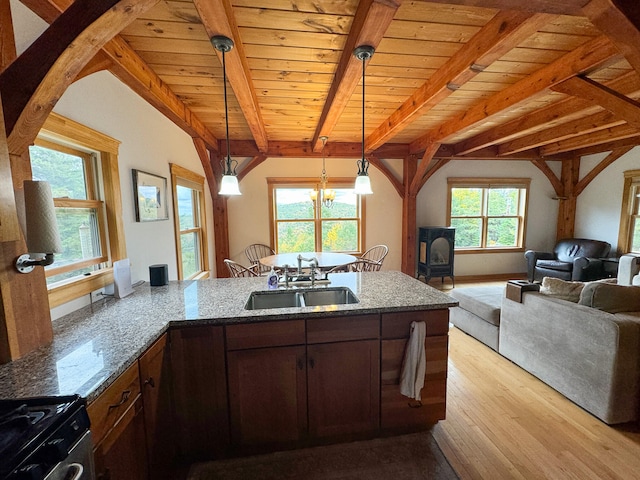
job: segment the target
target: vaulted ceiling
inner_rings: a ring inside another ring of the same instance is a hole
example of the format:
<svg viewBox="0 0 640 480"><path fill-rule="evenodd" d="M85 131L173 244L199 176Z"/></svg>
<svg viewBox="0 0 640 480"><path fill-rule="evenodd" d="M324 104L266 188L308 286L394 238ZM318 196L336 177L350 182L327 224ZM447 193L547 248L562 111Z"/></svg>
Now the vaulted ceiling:
<svg viewBox="0 0 640 480"><path fill-rule="evenodd" d="M231 151L237 155L319 154L322 144L319 137L328 136L327 149L335 154L359 153L362 133L362 63L352 53L358 45L373 45L376 53L366 62L365 141L367 152L382 157L413 155L435 158L557 158L629 148L640 143L640 11L635 0L437 0L432 2L391 0L163 0L140 16L102 49L83 75L106 67L194 136L202 138L211 148L224 150L225 124L221 54L211 45L210 36L223 35L232 38L236 46L226 55ZM22 0L49 22L71 2L67 0Z"/></svg>

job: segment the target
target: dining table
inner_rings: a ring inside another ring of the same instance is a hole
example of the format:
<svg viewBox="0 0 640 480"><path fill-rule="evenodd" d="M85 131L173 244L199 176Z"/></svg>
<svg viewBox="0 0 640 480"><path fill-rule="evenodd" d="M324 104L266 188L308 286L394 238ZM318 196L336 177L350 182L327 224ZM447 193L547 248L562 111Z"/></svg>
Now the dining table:
<svg viewBox="0 0 640 480"><path fill-rule="evenodd" d="M284 269L285 265L291 269L297 269L298 265L298 256L300 255L303 259L301 263L301 268L308 268L314 258L317 260L317 266L319 270L326 271L338 266L352 263L358 260L358 257L349 254L334 252L297 252L293 253L280 253L264 257L259 260L260 264L277 269Z"/></svg>

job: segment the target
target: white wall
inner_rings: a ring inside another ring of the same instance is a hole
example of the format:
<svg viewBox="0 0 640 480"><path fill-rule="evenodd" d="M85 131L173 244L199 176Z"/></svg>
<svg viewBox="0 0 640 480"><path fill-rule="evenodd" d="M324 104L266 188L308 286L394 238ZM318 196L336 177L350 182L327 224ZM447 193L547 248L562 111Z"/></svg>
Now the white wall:
<svg viewBox="0 0 640 480"><path fill-rule="evenodd" d="M602 171L585 189L579 197L576 213L576 236L579 237L600 239L609 242L612 246L612 253L617 250L624 179L623 172L627 170L640 169L640 146L635 148L617 160ZM608 154L600 154L582 158L579 178L582 178ZM617 252L623 254L628 252Z"/></svg>

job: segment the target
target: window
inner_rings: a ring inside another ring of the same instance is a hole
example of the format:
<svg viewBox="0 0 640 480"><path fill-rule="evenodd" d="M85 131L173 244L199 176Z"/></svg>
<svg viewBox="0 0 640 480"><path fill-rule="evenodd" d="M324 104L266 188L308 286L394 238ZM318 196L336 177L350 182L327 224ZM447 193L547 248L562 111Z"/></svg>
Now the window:
<svg viewBox="0 0 640 480"><path fill-rule="evenodd" d="M640 253L640 170L633 170L624 172L625 179L624 184L622 205L619 236L618 252L623 253Z"/></svg>
<svg viewBox="0 0 640 480"><path fill-rule="evenodd" d="M75 148L40 138L29 149L31 161L32 175L33 180L45 180L50 183L53 195L59 234L61 239L63 251L55 256L55 263L45 268L48 285L54 285L59 282L96 271L104 267L109 259L106 255L106 229L104 219L104 203L98 199L96 171L96 155Z"/></svg>
<svg viewBox="0 0 640 480"><path fill-rule="evenodd" d="M178 278L181 280L185 279L204 278L208 275L207 239L206 232L204 194L204 177L174 164L170 163L174 204L174 218L176 238L176 247L178 263Z"/></svg>
<svg viewBox="0 0 640 480"><path fill-rule="evenodd" d="M364 199L355 194L353 190L353 179L333 179L329 186L337 193L332 206L327 207L311 200L310 192L319 187L316 180L306 179L298 179L291 181L268 179L272 209L272 234L276 251L280 253L311 251L340 252L362 252L363 238Z"/></svg>
<svg viewBox="0 0 640 480"><path fill-rule="evenodd" d="M118 165L119 141L52 112L43 126L35 143L29 150L33 180L49 180L53 192L59 231L64 251L55 256L55 263L45 268L50 307L54 307L113 283L112 262L126 257Z"/></svg>
<svg viewBox="0 0 640 480"><path fill-rule="evenodd" d="M530 179L487 179L449 178L448 183L449 198L448 203L448 224L456 229L455 240L455 250L484 250L499 251L523 248L527 201Z"/></svg>

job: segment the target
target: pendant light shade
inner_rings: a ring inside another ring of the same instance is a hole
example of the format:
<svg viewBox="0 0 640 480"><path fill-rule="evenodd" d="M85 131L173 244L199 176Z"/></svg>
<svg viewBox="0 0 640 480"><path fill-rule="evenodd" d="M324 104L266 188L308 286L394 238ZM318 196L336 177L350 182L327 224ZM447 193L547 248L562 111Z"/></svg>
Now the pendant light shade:
<svg viewBox="0 0 640 480"><path fill-rule="evenodd" d="M219 195L241 195L236 172L237 161L231 159L230 154L229 127L227 97L226 67L225 58L225 53L230 51L234 45L233 41L229 38L224 36L215 36L211 38L211 42L215 49L222 53L223 78L224 94L225 115L226 135L226 159L222 160L223 170L223 175L220 184Z"/></svg>
<svg viewBox="0 0 640 480"><path fill-rule="evenodd" d="M354 56L362 62L362 158L357 161L358 167L358 171L354 189L356 194L372 194L370 179L368 175L369 162L365 157L365 61L370 59L374 52L374 47L367 45L357 47L354 51Z"/></svg>

